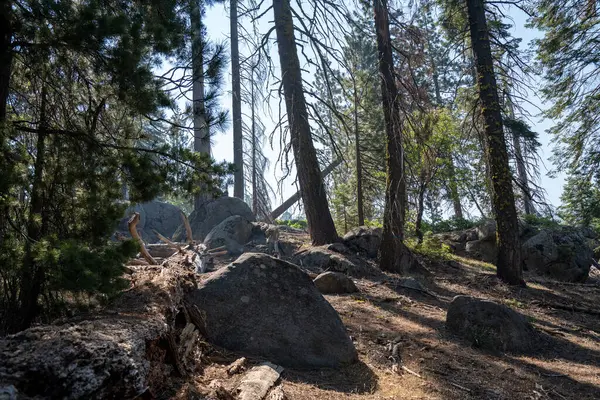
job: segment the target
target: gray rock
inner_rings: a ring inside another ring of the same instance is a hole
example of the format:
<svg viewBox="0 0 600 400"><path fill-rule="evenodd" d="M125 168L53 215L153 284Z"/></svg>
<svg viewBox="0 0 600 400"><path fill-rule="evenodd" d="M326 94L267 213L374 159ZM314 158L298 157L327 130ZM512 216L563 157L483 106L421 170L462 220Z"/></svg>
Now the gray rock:
<svg viewBox="0 0 600 400"><path fill-rule="evenodd" d="M497 249L495 241L483 240L476 240L474 241L470 241L466 243L465 250L469 255L480 260L491 263L495 263L497 258Z"/></svg>
<svg viewBox="0 0 600 400"><path fill-rule="evenodd" d="M477 236L478 240L487 241L495 241L496 235L496 222L493 220L488 220L476 228Z"/></svg>
<svg viewBox="0 0 600 400"><path fill-rule="evenodd" d="M571 282L584 282L587 278L593 261L594 253L584 235L576 228L560 227L545 230L532 237L522 245L522 258L524 266L527 270L562 281Z"/></svg>
<svg viewBox="0 0 600 400"><path fill-rule="evenodd" d="M468 296L456 296L451 303L448 310L446 320L446 326L449 331L471 342L474 346L494 351L511 352L527 352L534 349L537 337L536 332L524 316L506 306L489 301Z"/></svg>
<svg viewBox="0 0 600 400"><path fill-rule="evenodd" d="M306 273L294 265L264 254L246 253L231 264L215 272L187 295L187 302L200 308L201 320L205 337L211 342L230 350L265 358L275 363L288 367L335 367L356 361L357 353L338 314L322 296Z"/></svg>
<svg viewBox="0 0 600 400"><path fill-rule="evenodd" d="M243 247L250 239L252 237L253 227L252 223L243 217L238 215L234 215L227 218L211 230L206 237L203 243L210 249L225 246L231 254L241 254L243 251Z"/></svg>
<svg viewBox="0 0 600 400"><path fill-rule="evenodd" d="M419 291L426 291L426 290L423 286L416 278L412 277L409 277L405 278L401 278L398 283L399 286L405 288L414 290Z"/></svg>
<svg viewBox="0 0 600 400"><path fill-rule="evenodd" d="M344 254L349 254L349 249L342 243L338 243L332 243L328 245L327 246L327 250L330 250L337 253Z"/></svg>
<svg viewBox="0 0 600 400"><path fill-rule="evenodd" d="M212 229L230 216L237 215L244 217L248 221L252 222L256 219L248 205L239 198L229 197L221 197L206 203L197 210L195 210L190 214L189 219L195 241L203 241ZM174 236L176 240L183 240L185 237L185 230L182 224L177 229Z"/></svg>
<svg viewBox="0 0 600 400"><path fill-rule="evenodd" d="M369 276L373 271L369 268L361 263L355 263L349 260L346 256L329 250L325 247L313 247L298 253L293 257L292 262L309 271L319 274L326 271L340 272L350 276L359 277Z"/></svg>
<svg viewBox="0 0 600 400"><path fill-rule="evenodd" d="M171 204L158 201L153 201L145 203L138 204L127 209L125 213L125 217L120 221L118 230L129 236L127 223L131 215L135 212L140 212L140 220L138 223L137 228L143 240L148 243L156 243L160 242L154 230L169 238L173 236L178 227L181 223L181 212L179 208Z"/></svg>
<svg viewBox="0 0 600 400"><path fill-rule="evenodd" d="M358 289L353 281L344 274L337 272L324 272L316 277L313 282L319 291L324 294L341 294L358 292Z"/></svg>
<svg viewBox="0 0 600 400"><path fill-rule="evenodd" d="M346 246L356 251L365 253L368 256L372 258L376 258L381 243L382 233L381 228L372 228L364 226L360 226L351 230L345 235L343 239Z"/></svg>

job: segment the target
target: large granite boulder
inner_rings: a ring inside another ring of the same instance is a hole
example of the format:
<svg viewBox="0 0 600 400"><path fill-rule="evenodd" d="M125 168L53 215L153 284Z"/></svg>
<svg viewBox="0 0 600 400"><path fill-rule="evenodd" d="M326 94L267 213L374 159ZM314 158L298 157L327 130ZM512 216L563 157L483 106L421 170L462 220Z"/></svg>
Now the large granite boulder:
<svg viewBox="0 0 600 400"><path fill-rule="evenodd" d="M485 240L476 240L472 241L466 242L465 246L465 250L467 254L474 258L490 263L495 263L497 258L497 247L495 241Z"/></svg>
<svg viewBox="0 0 600 400"><path fill-rule="evenodd" d="M233 263L215 272L206 280L199 283L198 288L187 295L187 302L199 308L198 324L202 327L204 336L211 342L230 350L264 358L286 367L335 367L356 361L357 353L338 314L319 292L307 274L294 265L264 254L254 253L245 253Z"/></svg>
<svg viewBox="0 0 600 400"><path fill-rule="evenodd" d="M487 220L475 228L477 235L477 240L488 241L495 241L496 237L496 222L493 220Z"/></svg>
<svg viewBox="0 0 600 400"><path fill-rule="evenodd" d="M244 245L251 239L254 229L254 225L245 218L239 215L235 215L227 218L211 230L204 240L204 243L208 249L213 249L224 245L231 254L242 254Z"/></svg>
<svg viewBox="0 0 600 400"><path fill-rule="evenodd" d="M194 239L198 241L203 241L213 228L231 216L238 215L251 222L255 221L255 217L250 208L245 202L238 198L230 197L222 197L210 201L206 203L197 210L193 211L188 218L193 232ZM185 240L185 229L181 224L175 233L174 240Z"/></svg>
<svg viewBox="0 0 600 400"><path fill-rule="evenodd" d="M449 331L469 341L474 346L494 351L509 352L527 352L534 349L537 337L536 332L524 316L506 306L489 301L468 296L456 296L451 303L448 310L446 320L446 326Z"/></svg>
<svg viewBox="0 0 600 400"><path fill-rule="evenodd" d="M544 230L527 240L522 246L522 257L524 268L535 273L561 281L572 282L582 282L586 280L589 274L590 268L594 261L594 253L582 231L575 228L563 227Z"/></svg>
<svg viewBox="0 0 600 400"><path fill-rule="evenodd" d="M181 223L181 211L178 207L171 204L159 201L150 201L152 202L142 203L128 208L125 213L125 217L120 221L118 231L128 235L128 228L127 223L131 215L135 212L140 212L140 220L138 223L137 228L143 240L148 243L158 243L160 241L154 231L156 231L169 238L173 236L178 227Z"/></svg>
<svg viewBox="0 0 600 400"><path fill-rule="evenodd" d="M344 243L347 247L355 251L363 253L372 258L376 258L381 243L382 233L381 228L372 228L364 226L360 226L351 230L343 237Z"/></svg>

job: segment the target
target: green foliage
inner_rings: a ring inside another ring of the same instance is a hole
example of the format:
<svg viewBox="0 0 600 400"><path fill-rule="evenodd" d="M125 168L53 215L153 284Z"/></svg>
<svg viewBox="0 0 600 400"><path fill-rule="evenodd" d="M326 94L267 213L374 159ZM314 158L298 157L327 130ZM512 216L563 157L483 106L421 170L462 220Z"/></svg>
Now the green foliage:
<svg viewBox="0 0 600 400"><path fill-rule="evenodd" d="M574 171L567 179L561 196L562 204L559 210L559 215L568 225L583 226L600 226L600 190L597 185L593 181L591 176L582 174Z"/></svg>
<svg viewBox="0 0 600 400"><path fill-rule="evenodd" d="M122 2L81 1L42 2L26 1L12 9L14 25L9 99L0 99L8 105L6 118L0 121L0 295L1 331L24 329L37 318L46 322L66 304L63 300L70 296L111 296L124 288L123 263L137 251L134 242L112 243L108 240L129 203L122 195L126 187L131 202L145 202L167 193L174 198L188 198L201 189L199 183L205 182L210 190L218 192L225 176L233 170L228 163L217 164L210 157L192 152L181 138L183 125L177 114L173 122L167 116L167 108L174 104L169 85L155 77L154 70L163 58L177 58L187 54L188 23L178 1ZM208 60L207 84L218 77L219 59Z"/></svg>
<svg viewBox="0 0 600 400"><path fill-rule="evenodd" d="M559 222L551 217L538 215L534 214L527 214L522 216L523 221L528 225L541 228L543 229L548 228L554 228L559 226Z"/></svg>
<svg viewBox="0 0 600 400"><path fill-rule="evenodd" d="M474 220L453 217L453 218L431 222L423 221L423 227L424 231L429 231L433 233L439 233L455 231L464 230L476 227L482 222L478 219Z"/></svg>
<svg viewBox="0 0 600 400"><path fill-rule="evenodd" d="M304 219L292 219L288 220L275 220L275 224L280 225L292 227L292 228L304 230L307 229L307 221Z"/></svg>
<svg viewBox="0 0 600 400"><path fill-rule="evenodd" d="M448 260L452 258L452 253L450 247L435 236L431 232L427 232L424 236L421 244L414 238L407 239L406 244L411 250L428 258L434 260Z"/></svg>

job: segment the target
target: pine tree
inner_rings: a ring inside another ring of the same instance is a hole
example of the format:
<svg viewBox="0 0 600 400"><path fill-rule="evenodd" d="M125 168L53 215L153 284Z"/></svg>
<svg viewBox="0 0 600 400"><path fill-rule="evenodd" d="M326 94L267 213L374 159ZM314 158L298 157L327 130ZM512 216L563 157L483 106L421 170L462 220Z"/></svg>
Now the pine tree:
<svg viewBox="0 0 600 400"><path fill-rule="evenodd" d="M543 33L543 37L535 42L537 49L537 58L544 74L542 93L544 99L552 105L544 114L557 122L549 131L553 135L555 144L553 162L557 170L567 172L569 189L564 191L562 200L567 206L563 211L577 209L581 191L574 190L576 183L584 185L581 190L587 192L587 188L598 184L600 160L598 149L600 145L600 123L598 116L600 112L598 72L598 56L597 45L600 38L599 30L600 18L597 1L579 1L569 0L560 2L549 0L531 1L532 25ZM596 213L592 202L584 201L581 205L590 205L589 215ZM572 216L579 221L590 221L578 217L583 210L579 210Z"/></svg>
<svg viewBox="0 0 600 400"><path fill-rule="evenodd" d="M148 201L178 185L191 190L194 183L204 179L209 186L218 182L225 169L186 149L169 146L163 136L168 130L162 109L173 105L165 92L159 89L165 84L154 76L153 68L161 58L174 56L183 50L186 24L175 1L144 4L129 2L110 3L93 1L65 2L28 2L11 8L11 21L16 22L8 39L8 47L14 56L8 66L10 84L2 105L6 112L0 128L0 149L11 157L0 160L0 204L5 224L0 227L0 267L2 282L0 293L1 331L14 331L26 328L39 317L50 318L64 299L65 292L75 298L92 294L112 295L122 289L125 282L122 277L124 261L137 251L135 243L128 241L117 243L108 241L127 205L122 199L123 184L129 187L131 202Z"/></svg>
<svg viewBox="0 0 600 400"><path fill-rule="evenodd" d="M411 257L409 250L403 243L404 235L404 223L406 208L406 179L404 167L404 158L402 124L400 117L399 100L395 78L389 24L389 12L387 0L374 0L375 25L379 58L379 64L386 131L386 152L387 174L386 195L382 239L379 252L380 269L385 270L399 272L405 271L408 266L407 259Z"/></svg>
<svg viewBox="0 0 600 400"><path fill-rule="evenodd" d="M317 245L334 242L338 239L337 233L329 209L325 188L312 139L302 82L301 70L298 58L291 10L289 0L273 0L273 6L282 78L282 83L286 106L288 120L290 128L291 142L297 169L302 199L313 244Z"/></svg>
<svg viewBox="0 0 600 400"><path fill-rule="evenodd" d="M517 216L512 186L512 175L510 170L502 119L500 101L498 94L488 28L483 0L466 0L471 42L477 70L479 96L485 128L485 143L493 190L492 202L497 225L497 244L498 248L497 273L500 278L509 284L518 285L523 284Z"/></svg>

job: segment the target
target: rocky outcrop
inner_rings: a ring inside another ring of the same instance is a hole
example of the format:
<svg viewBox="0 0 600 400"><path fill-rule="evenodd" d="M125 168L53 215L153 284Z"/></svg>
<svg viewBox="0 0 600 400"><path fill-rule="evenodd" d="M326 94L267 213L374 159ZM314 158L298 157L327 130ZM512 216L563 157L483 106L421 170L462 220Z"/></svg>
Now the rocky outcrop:
<svg viewBox="0 0 600 400"><path fill-rule="evenodd" d="M235 215L227 218L210 231L204 240L204 245L209 249L213 249L224 245L230 254L241 254L243 251L244 245L251 239L254 228L253 224L245 218L239 215Z"/></svg>
<svg viewBox="0 0 600 400"><path fill-rule="evenodd" d="M292 367L334 367L353 362L357 359L357 353L338 314L322 296L306 273L294 265L264 254L246 253L231 264L215 272L187 296L187 302L196 305L200 310L197 320L206 338L211 342L230 350L264 358L281 365Z"/></svg>
<svg viewBox="0 0 600 400"><path fill-rule="evenodd" d="M467 296L456 296L451 303L448 310L446 320L446 326L449 331L467 340L474 346L494 351L523 353L534 350L537 336L534 329L524 316L504 305L485 300Z"/></svg>
<svg viewBox="0 0 600 400"><path fill-rule="evenodd" d="M344 243L349 249L365 254L369 257L376 258L381 242L382 232L381 228L372 228L364 226L360 226L351 230L343 237Z"/></svg>
<svg viewBox="0 0 600 400"><path fill-rule="evenodd" d="M587 279L591 266L594 262L594 251L589 247L588 238L584 237L585 232L575 228L559 227L544 230L526 241L522 247L522 257L524 268L537 274L547 276L553 279L569 282L582 282Z"/></svg>
<svg viewBox="0 0 600 400"><path fill-rule="evenodd" d="M251 222L255 221L255 217L250 208L245 202L238 198L230 197L221 197L208 202L201 207L190 214L189 219L195 241L203 241L213 228L229 217L236 215L240 216ZM180 241L185 240L185 231L184 226L180 225L174 235L175 240Z"/></svg>
<svg viewBox="0 0 600 400"><path fill-rule="evenodd" d="M157 243L160 241L154 231L155 230L164 236L169 238L173 236L178 227L181 223L181 212L179 208L171 204L158 201L152 201L146 203L138 204L127 209L125 216L119 223L118 231L126 236L129 236L127 223L131 215L136 212L140 213L140 220L137 225L138 232L140 233L142 240L148 243Z"/></svg>
<svg viewBox="0 0 600 400"><path fill-rule="evenodd" d="M168 377L172 375L187 376L194 370L197 349L198 331L187 319L186 313L182 312L184 288L194 285L192 273L177 266L167 269L152 267L138 267L132 278L136 283L134 287L122 295L106 312L87 319L72 320L62 324L37 327L0 339L0 387L14 387L19 393L19 398L53 398L78 399L135 398L145 393L150 396L159 394Z"/></svg>
<svg viewBox="0 0 600 400"><path fill-rule="evenodd" d="M594 264L595 256L594 250L600 245L597 234L592 229L561 226L551 227L539 227L530 225L520 219L519 224L519 237L522 244L522 259L524 269L540 275L563 281L574 282L584 282L589 274L590 266ZM436 235L439 240L448 245L458 254L461 254L495 264L497 255L495 222L487 221L478 227L464 231L452 232Z"/></svg>
<svg viewBox="0 0 600 400"><path fill-rule="evenodd" d="M344 274L337 272L325 272L314 278L314 283L318 290L323 294L342 294L358 292L358 289L353 281Z"/></svg>

